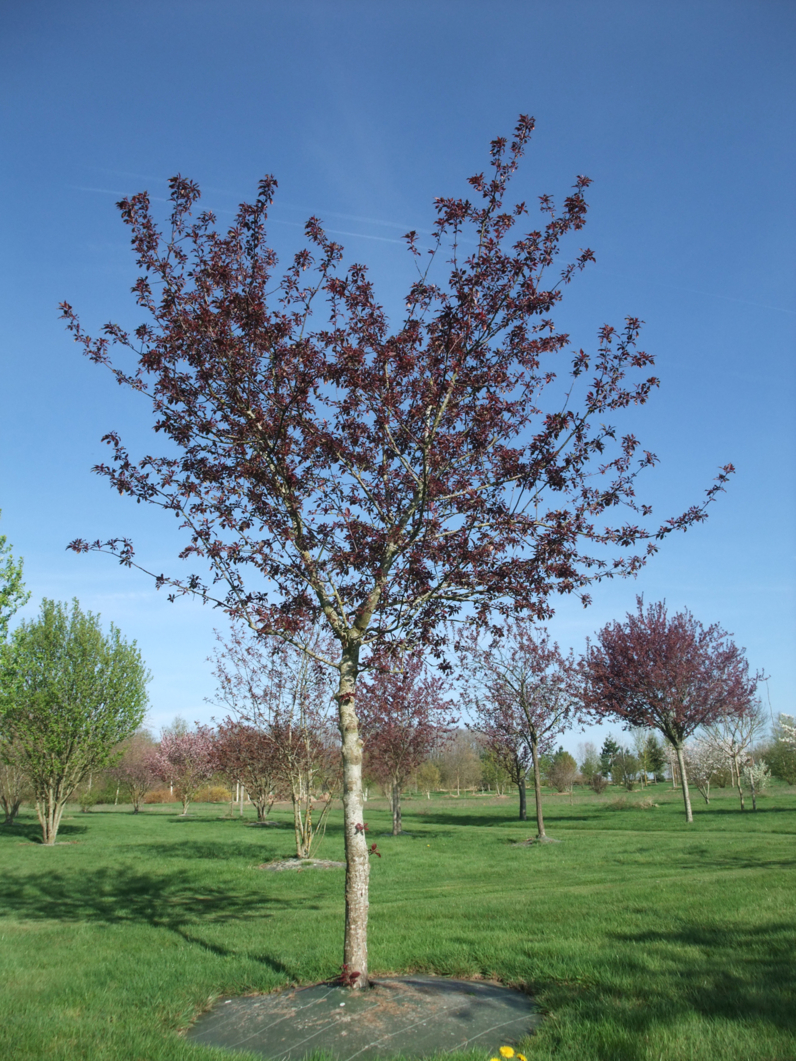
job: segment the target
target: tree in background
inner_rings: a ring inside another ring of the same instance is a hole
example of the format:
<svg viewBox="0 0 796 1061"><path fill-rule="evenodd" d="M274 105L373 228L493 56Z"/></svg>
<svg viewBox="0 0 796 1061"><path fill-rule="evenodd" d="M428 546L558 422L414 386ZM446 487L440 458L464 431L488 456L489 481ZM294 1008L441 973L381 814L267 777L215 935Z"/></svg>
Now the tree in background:
<svg viewBox="0 0 796 1061"><path fill-rule="evenodd" d="M658 782L664 780L664 773L666 766L666 754L660 740L654 732L650 732L647 736L643 749L643 764L647 771L652 773L655 781Z"/></svg>
<svg viewBox="0 0 796 1061"><path fill-rule="evenodd" d="M743 652L716 623L706 629L686 610L669 617L664 603L654 603L645 610L642 597L637 597L637 612L627 614L625 623L614 622L605 626L597 635L597 642L589 647L581 665L583 704L599 718L615 717L629 725L654 728L661 732L674 750L681 775L686 821L693 821L683 749L686 741L696 730L722 719L738 718L751 709L761 674L751 675Z"/></svg>
<svg viewBox="0 0 796 1061"><path fill-rule="evenodd" d="M578 775L577 763L572 755L561 746L553 756L547 771L547 778L551 786L555 788L557 792L571 792Z"/></svg>
<svg viewBox="0 0 796 1061"><path fill-rule="evenodd" d="M492 754L510 783L517 787L519 798L518 817L520 821L527 821L527 779L533 768L532 752L522 736L508 727L502 728L499 721L494 718L483 723L485 727L482 731L487 747Z"/></svg>
<svg viewBox="0 0 796 1061"><path fill-rule="evenodd" d="M611 777L613 783L625 787L628 791L632 791L640 773L641 768L638 758L626 748L622 748L613 758Z"/></svg>
<svg viewBox="0 0 796 1061"><path fill-rule="evenodd" d="M331 656L331 646L315 631L302 631L301 638L306 651L274 637L250 636L240 624L234 624L226 641L216 634L221 647L216 650L214 674L217 680L216 702L224 704L243 722L254 727L270 745L273 755L269 762L275 784L291 796L297 858L308 858L323 835L331 799L325 799L319 820L313 817L316 789L320 787L330 793L337 785L336 777L339 758L331 749L329 707L332 693L328 671L318 659Z"/></svg>
<svg viewBox="0 0 796 1061"><path fill-rule="evenodd" d="M590 783L593 776L602 771L602 766L601 759L593 742L588 741L579 744L578 749L580 761L579 769L586 782Z"/></svg>
<svg viewBox="0 0 796 1061"><path fill-rule="evenodd" d="M796 722L794 722L794 716L784 714L780 714L778 721L780 735L779 739L788 745L796 747Z"/></svg>
<svg viewBox="0 0 796 1061"><path fill-rule="evenodd" d="M571 653L566 657L555 643L551 644L546 630L521 622L507 622L503 635L486 645L476 632L461 638L459 646L466 674L464 696L480 728L487 732L504 733L522 737L530 753L533 773L538 841L546 841L541 794L542 773L540 755L551 748L553 740L577 721L579 704L572 681L575 663Z"/></svg>
<svg viewBox="0 0 796 1061"><path fill-rule="evenodd" d="M5 535L0 534L0 643L4 642L8 635L9 624L12 617L30 598L30 592L25 589L23 581L23 559L15 559Z"/></svg>
<svg viewBox="0 0 796 1061"><path fill-rule="evenodd" d="M483 749L477 735L465 729L457 729L450 733L443 746L435 751L433 762L438 766L441 776L441 786L449 792L455 791L459 798L462 790L475 789L482 781L482 769L481 756Z"/></svg>
<svg viewBox="0 0 796 1061"><path fill-rule="evenodd" d="M420 791L425 792L428 799L430 799L431 792L439 790L441 783L441 773L438 766L434 763L430 761L426 761L419 766L415 774L415 779Z"/></svg>
<svg viewBox="0 0 796 1061"><path fill-rule="evenodd" d="M600 755L601 773L606 777L610 776L613 768L614 758L622 751L619 745L610 734L604 741L601 750Z"/></svg>
<svg viewBox="0 0 796 1061"><path fill-rule="evenodd" d="M742 768L743 777L749 786L754 812L757 812L757 796L765 790L770 784L772 775L767 762L763 759L751 754L746 758Z"/></svg>
<svg viewBox="0 0 796 1061"><path fill-rule="evenodd" d="M216 769L244 788L256 810L258 822L265 822L278 793L280 777L277 751L272 735L253 725L227 718L218 727L213 740L213 758Z"/></svg>
<svg viewBox="0 0 796 1061"><path fill-rule="evenodd" d="M11 825L19 811L23 801L30 798L32 794L32 789L23 765L15 753L16 749L13 743L5 741L0 733L0 806L5 814L3 824Z"/></svg>
<svg viewBox="0 0 796 1061"><path fill-rule="evenodd" d="M527 807L526 784L528 775L533 766L531 747L526 739L524 722L515 705L507 700L489 703L481 700L473 700L471 706L476 728L484 740L486 754L491 757L491 762L509 782L517 786L519 795L519 821L527 821Z"/></svg>
<svg viewBox="0 0 796 1061"><path fill-rule="evenodd" d="M695 785L707 804L710 802L710 786L725 763L725 756L713 743L705 740L698 740L685 746L683 754L689 780Z"/></svg>
<svg viewBox="0 0 796 1061"><path fill-rule="evenodd" d="M418 653L408 653L395 659L383 658L372 670L368 679L360 683L358 710L368 771L389 790L392 810L392 833L397 836L402 832L401 795L406 783L433 750L440 747L457 720L452 713L452 702L445 698L446 684L438 675L431 674Z"/></svg>
<svg viewBox="0 0 796 1061"><path fill-rule="evenodd" d="M516 782L499 753L492 750L487 746L481 755L481 774L483 784L490 790L494 787L497 796L503 796L508 785ZM522 816L522 800L521 798L520 819L525 820Z"/></svg>
<svg viewBox="0 0 796 1061"><path fill-rule="evenodd" d="M158 749L150 733L144 729L135 733L124 741L120 748L121 757L116 765L110 768L108 774L128 795L133 807L133 813L138 813L142 801L158 779L156 759Z"/></svg>
<svg viewBox="0 0 796 1061"><path fill-rule="evenodd" d="M585 225L587 177L580 177L558 211L549 195L541 196L542 220L520 236L512 230L528 212L525 204L506 201L507 190L533 129L533 119L521 115L511 143L500 137L491 144L491 172L470 178L474 199L437 198L430 255L419 249L417 232L406 235L419 272L401 304L405 317L392 329L362 264L341 270L342 250L312 217L305 226L309 247L298 252L281 280L274 277L278 259L266 239L266 225L277 182L266 176L254 204L242 204L229 232L218 234L211 212L193 213L200 189L182 176L171 179L171 214L162 233L145 192L119 203L141 273L132 290L147 319L131 334L111 323L95 341L83 332L71 305L61 304L69 328L92 361L110 367L117 382L150 399L165 452L134 462L117 433L108 434L113 463L96 469L120 492L179 516L190 538L182 557L195 557L209 574L149 574L174 597L188 592L216 604L263 636L275 635L300 646L300 630L323 623L340 649L326 663L337 670L336 699L343 757L346 860L346 922L344 962L357 987L367 987L368 847L363 833L362 752L356 703L357 678L371 651L424 644L440 651L446 623L470 606L482 624L494 611L545 618L554 594L575 592L587 602L589 586L606 577L635 574L665 536L705 518L705 507L733 469L726 465L704 503L656 527L638 526L652 511L637 500L637 476L656 461L631 434L619 435L610 422L615 413L646 402L658 379L647 374L654 359L636 347L640 320L599 328L596 352L574 351L550 318L567 284L594 256L587 248L553 276L562 241ZM73 549L108 551L125 566L140 566L129 539L70 543ZM622 511L614 524L602 525L601 518ZM121 349L121 362L111 362L111 346Z"/></svg>
<svg viewBox="0 0 796 1061"><path fill-rule="evenodd" d="M4 824L12 824L24 799L30 794L30 784L24 770L23 760L4 726L2 714L0 709L0 804L4 812ZM25 589L22 579L24 561L15 559L5 535L0 534L0 654L4 650L11 618L30 598L30 593Z"/></svg>
<svg viewBox="0 0 796 1061"><path fill-rule="evenodd" d="M182 816L187 815L189 806L199 789L211 779L215 770L213 759L213 733L211 727L198 725L194 731L180 732L162 731L160 745L151 757L155 775L170 785L182 804Z"/></svg>
<svg viewBox="0 0 796 1061"><path fill-rule="evenodd" d="M741 809L745 811L745 800L743 786L743 769L747 761L751 747L766 729L767 722L759 702L751 697L739 708L720 712L704 729L704 738L731 764L733 784L737 787Z"/></svg>
<svg viewBox="0 0 796 1061"><path fill-rule="evenodd" d="M65 804L78 785L94 771L98 771L113 761L116 747L140 726L147 706L146 687L149 677L135 643L127 643L112 623L108 635L102 632L98 615L82 611L75 599L70 610L64 604L44 599L39 618L22 623L12 633L4 659L2 690L3 729L14 748L14 757L30 780L45 844L54 845Z"/></svg>
<svg viewBox="0 0 796 1061"><path fill-rule="evenodd" d="M770 767L772 775L785 781L789 784L796 784L796 727L792 716L780 714L772 729L772 738L770 743L766 746L765 757Z"/></svg>

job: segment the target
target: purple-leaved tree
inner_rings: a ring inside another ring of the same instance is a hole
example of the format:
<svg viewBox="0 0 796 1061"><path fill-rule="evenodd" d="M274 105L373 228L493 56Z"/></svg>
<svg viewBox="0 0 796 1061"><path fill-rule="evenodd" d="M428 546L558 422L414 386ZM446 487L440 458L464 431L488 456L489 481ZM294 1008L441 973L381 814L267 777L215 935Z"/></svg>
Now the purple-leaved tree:
<svg viewBox="0 0 796 1061"><path fill-rule="evenodd" d="M599 718L617 718L630 727L656 728L673 748L681 776L686 822L693 822L684 749L686 740L699 729L720 721L747 717L756 702L756 688L763 674L751 675L744 653L717 623L706 628L686 610L669 616L664 602L653 603L645 609L642 597L637 598L637 613L627 613L625 623L611 622L598 633L595 644L590 645L581 663L582 697L585 708Z"/></svg>
<svg viewBox="0 0 796 1061"><path fill-rule="evenodd" d="M723 469L704 502L653 528L644 522L651 509L636 500L636 476L655 461L632 434L618 435L610 420L628 406L645 402L658 381L647 373L654 359L636 347L640 321L599 328L596 351L574 350L551 318L567 283L594 257L590 249L574 250L573 261L555 269L562 242L585 225L587 178L581 176L559 210L547 194L540 199L541 220L516 233L527 206L507 201L507 189L534 127L523 115L512 138L492 141L490 172L470 178L473 198L439 198L427 255L416 232L406 235L418 272L403 301L404 318L391 327L362 264L341 268L342 250L312 217L306 225L307 241L279 280L265 228L277 181L265 177L255 202L241 206L229 232L216 232L212 212L194 213L200 189L182 176L171 180L171 216L160 230L145 192L120 202L141 273L132 290L147 319L131 333L109 323L97 339L85 334L71 305L61 304L68 326L88 357L151 402L155 429L166 441L164 453L135 459L115 431L106 436L113 460L97 469L118 492L160 507L179 519L188 536L182 555L199 563L194 574L148 572L173 595L197 594L248 624L261 637L275 636L306 649L303 632L321 623L336 640L335 654L322 657L337 673L335 695L343 755L346 863L344 960L348 982L366 988L369 860L363 825L362 748L356 704L357 677L372 652L422 645L439 652L447 622L466 613L485 623L494 610L543 618L551 613L550 597L559 592L582 595L600 578L637 572L663 536L698 522L732 468ZM144 569L129 539L71 543L76 551L109 551L123 564Z"/></svg>
<svg viewBox="0 0 796 1061"><path fill-rule="evenodd" d="M442 678L429 672L418 653L408 653L398 659L388 658L377 661L368 678L360 683L358 712L364 743L368 771L390 791L393 836L402 833L401 794L407 781L435 749L439 747L456 722L452 702L445 697L445 683Z"/></svg>
<svg viewBox="0 0 796 1061"><path fill-rule="evenodd" d="M538 842L547 842L542 805L540 756L552 750L554 739L579 720L579 704L573 680L575 665L572 654L564 655L556 643L551 643L547 631L522 622L510 621L500 636L487 643L475 632L470 632L460 639L459 648L466 675L465 694L478 728L483 732L490 747L501 750L506 765L515 760L513 779L520 789L520 818L524 820L525 789L523 776L520 785L519 772L523 745L527 749L534 780L535 804Z"/></svg>

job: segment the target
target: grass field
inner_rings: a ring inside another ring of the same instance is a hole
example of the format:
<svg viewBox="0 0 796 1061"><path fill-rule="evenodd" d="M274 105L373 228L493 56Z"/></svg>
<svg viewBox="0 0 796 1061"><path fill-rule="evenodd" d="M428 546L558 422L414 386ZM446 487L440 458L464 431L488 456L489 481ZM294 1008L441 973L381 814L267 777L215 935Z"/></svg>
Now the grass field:
<svg viewBox="0 0 796 1061"><path fill-rule="evenodd" d="M529 1061L552 1058L562 1061L787 1061L796 1055L796 791L777 786L760 801L760 811L741 813L731 792L718 792L708 808L696 794L694 826L686 827L679 794L660 784L647 790L658 806L640 810L641 793L627 794L624 806L613 806L620 794L546 797L548 832L562 843L528 847L512 846L531 834L531 824L517 823L514 797L414 798L404 804L404 837L391 838L386 801L368 802L369 833L384 854L371 866L371 973L422 971L454 976L494 978L529 990L546 1014L539 1033L525 1044ZM225 806L197 805L186 819L168 805L148 807L135 817L126 807L67 812L56 848L43 848L32 812L0 831L0 1058L64 1061L207 1061L233 1055L188 1044L179 1033L219 995L267 991L288 983L308 983L336 976L342 958L342 870L266 873L257 864L292 853L287 807L275 810L276 826L258 827L251 818L225 817ZM335 812L319 856L342 857L341 814Z"/></svg>

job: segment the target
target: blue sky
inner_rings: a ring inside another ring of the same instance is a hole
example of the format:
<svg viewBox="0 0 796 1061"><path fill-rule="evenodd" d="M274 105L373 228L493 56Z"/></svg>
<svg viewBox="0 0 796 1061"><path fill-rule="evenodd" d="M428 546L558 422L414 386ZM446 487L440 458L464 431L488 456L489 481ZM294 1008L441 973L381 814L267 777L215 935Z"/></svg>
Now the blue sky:
<svg viewBox="0 0 796 1061"><path fill-rule="evenodd" d="M153 673L150 719L156 729L176 716L207 720L213 628L225 625L222 615L193 602L170 605L141 575L121 569L108 557L65 552L73 537L133 536L140 556L157 569L172 568L181 539L164 516L115 496L89 468L105 455L99 438L113 427L134 447L150 444L146 408L83 358L58 321L58 301L72 302L90 331L110 319L135 321L128 292L136 271L115 201L142 188L163 199L168 177L179 172L196 180L223 225L265 172L280 181L271 235L283 256L298 248L304 219L315 213L346 247L347 258L367 263L385 305L398 305L409 263L399 238L408 228L429 229L433 197L466 193L465 178L485 167L489 140L510 132L520 111L535 115L538 126L515 189L521 199L549 192L561 199L580 172L593 178L584 239L598 262L573 282L556 319L578 345L592 345L598 326L636 315L646 321L642 345L655 354L662 385L633 427L662 463L645 479L644 496L663 519L699 500L721 464L733 462L738 470L705 524L668 541L639 579L600 587L589 611L562 600L550 628L561 643L580 651L588 634L632 608L639 592L723 625L767 674L773 711L794 711L795 375L794 49L796 8L789 0L521 2L517 0L397 0L393 2L241 0L28 1L0 12L2 305L2 530L24 558L33 615L42 596L79 600L137 640Z"/></svg>

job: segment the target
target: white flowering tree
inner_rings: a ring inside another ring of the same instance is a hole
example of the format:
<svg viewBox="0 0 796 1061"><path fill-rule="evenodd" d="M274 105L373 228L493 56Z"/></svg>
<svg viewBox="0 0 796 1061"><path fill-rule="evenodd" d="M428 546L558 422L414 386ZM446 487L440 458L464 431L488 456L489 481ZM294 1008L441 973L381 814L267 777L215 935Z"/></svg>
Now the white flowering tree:
<svg viewBox="0 0 796 1061"><path fill-rule="evenodd" d="M694 742L685 748L685 759L688 777L699 791L706 803L710 803L710 786L717 773L725 767L726 757L718 745L711 741L702 739Z"/></svg>
<svg viewBox="0 0 796 1061"><path fill-rule="evenodd" d="M794 720L794 716L783 714L779 714L780 737L783 742L796 747L796 724Z"/></svg>
<svg viewBox="0 0 796 1061"><path fill-rule="evenodd" d="M758 701L752 701L744 711L723 715L712 724L703 728L703 739L714 746L732 765L734 784L737 786L741 809L745 810L745 801L743 787L743 768L749 757L749 750L757 738L761 736L766 726L766 719Z"/></svg>

